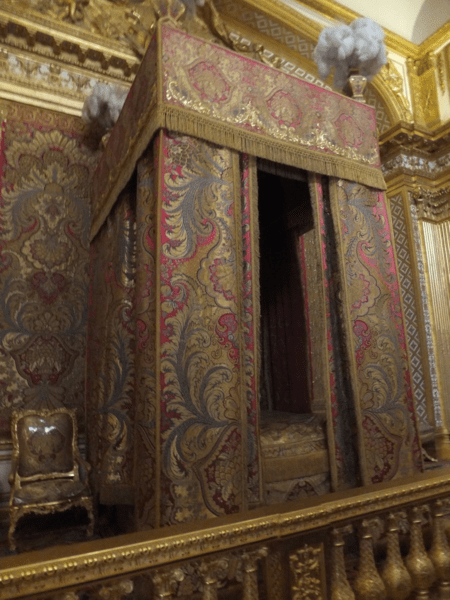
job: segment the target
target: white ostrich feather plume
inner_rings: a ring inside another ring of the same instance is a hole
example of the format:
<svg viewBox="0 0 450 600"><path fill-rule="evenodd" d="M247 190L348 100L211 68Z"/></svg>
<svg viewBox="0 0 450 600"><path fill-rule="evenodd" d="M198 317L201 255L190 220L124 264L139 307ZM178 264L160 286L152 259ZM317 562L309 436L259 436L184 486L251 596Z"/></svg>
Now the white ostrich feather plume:
<svg viewBox="0 0 450 600"><path fill-rule="evenodd" d="M386 62L386 52L384 42L384 32L378 24L369 18L358 18L349 25L342 25L322 30L314 52L314 56L321 78L326 79L334 66L335 71L334 78L334 85L337 89L341 89L345 86L350 68L358 68L361 74L371 79Z"/></svg>

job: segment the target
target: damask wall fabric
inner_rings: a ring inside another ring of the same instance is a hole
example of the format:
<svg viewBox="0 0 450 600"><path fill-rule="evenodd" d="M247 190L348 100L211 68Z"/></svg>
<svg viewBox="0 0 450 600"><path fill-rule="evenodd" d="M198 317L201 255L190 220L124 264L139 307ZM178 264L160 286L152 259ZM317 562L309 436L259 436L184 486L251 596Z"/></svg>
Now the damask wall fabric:
<svg viewBox="0 0 450 600"><path fill-rule="evenodd" d="M80 119L15 103L1 102L0 112L3 116L0 153L1 200L0 261L0 431L1 437L9 437L9 414L14 408L65 406L76 408L80 429L84 429L84 405L86 326L89 253L88 249L89 213L88 193L90 177L97 163L97 155L84 143L85 129Z"/></svg>
<svg viewBox="0 0 450 600"><path fill-rule="evenodd" d="M136 191L124 191L107 221L93 241L89 340L91 356L87 403L93 408L89 422L92 431L91 458L96 471L103 473L97 485L104 502L119 496L126 502L125 491L133 482L138 530L236 512L261 501L257 441L255 311L252 255L254 226L251 202L255 162L230 150L192 138L162 132L137 164Z"/></svg>

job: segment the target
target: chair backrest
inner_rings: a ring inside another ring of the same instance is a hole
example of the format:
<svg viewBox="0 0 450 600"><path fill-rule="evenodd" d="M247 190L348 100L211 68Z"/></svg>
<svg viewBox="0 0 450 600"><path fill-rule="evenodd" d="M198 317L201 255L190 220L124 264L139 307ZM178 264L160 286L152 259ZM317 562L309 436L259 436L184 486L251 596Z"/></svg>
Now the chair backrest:
<svg viewBox="0 0 450 600"><path fill-rule="evenodd" d="M33 410L32 409L13 411L11 425L13 444L13 462L16 470L15 475L21 482L60 478L70 478L79 479L78 464L76 460L77 428L75 412L65 408Z"/></svg>

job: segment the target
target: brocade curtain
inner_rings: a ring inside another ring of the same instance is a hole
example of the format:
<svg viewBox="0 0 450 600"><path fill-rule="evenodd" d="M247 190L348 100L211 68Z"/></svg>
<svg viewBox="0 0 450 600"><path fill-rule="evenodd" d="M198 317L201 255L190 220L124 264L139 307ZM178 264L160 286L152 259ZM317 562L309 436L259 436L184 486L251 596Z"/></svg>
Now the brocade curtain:
<svg viewBox="0 0 450 600"><path fill-rule="evenodd" d="M138 529L237 512L261 501L261 491L256 434L257 420L257 394L255 330L258 319L253 266L254 225L255 161L230 150L194 138L161 132L138 162L135 184L122 193L111 214L94 239L92 249L88 392L91 460L96 472L97 489L103 502L134 501Z"/></svg>

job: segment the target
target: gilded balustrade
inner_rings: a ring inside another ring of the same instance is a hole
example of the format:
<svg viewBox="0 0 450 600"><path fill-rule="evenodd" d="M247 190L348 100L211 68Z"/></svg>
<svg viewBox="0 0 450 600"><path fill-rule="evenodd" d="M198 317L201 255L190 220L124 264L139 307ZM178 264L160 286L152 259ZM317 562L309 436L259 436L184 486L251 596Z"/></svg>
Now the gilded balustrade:
<svg viewBox="0 0 450 600"><path fill-rule="evenodd" d="M222 600L239 598L245 600L369 600L450 599L450 549L446 531L450 520L450 474L445 468L397 484L384 484L287 504L258 509L245 514L82 543L71 546L53 548L6 557L0 563L0 599L33 598L37 596L50 600L103 600L176 599Z"/></svg>

